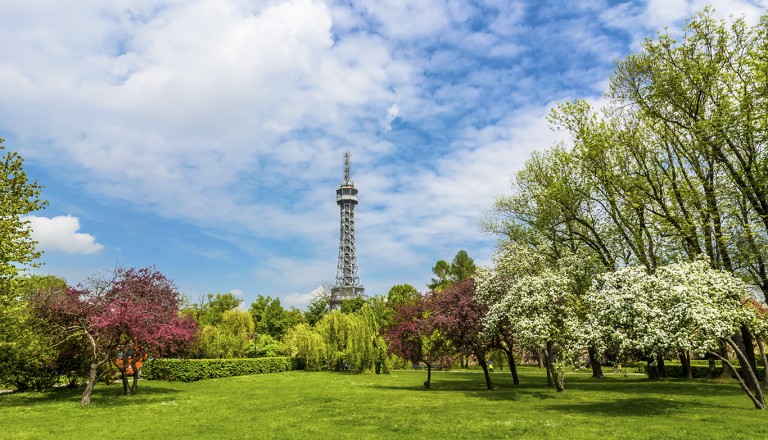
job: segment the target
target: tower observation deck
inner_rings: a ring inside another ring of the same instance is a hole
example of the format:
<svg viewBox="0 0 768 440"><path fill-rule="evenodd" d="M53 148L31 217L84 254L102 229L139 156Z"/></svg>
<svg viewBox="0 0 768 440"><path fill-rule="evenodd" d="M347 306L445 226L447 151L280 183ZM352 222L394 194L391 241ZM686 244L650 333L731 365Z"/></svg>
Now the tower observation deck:
<svg viewBox="0 0 768 440"><path fill-rule="evenodd" d="M331 309L337 308L342 300L353 299L359 296L365 296L358 272L355 242L354 208L358 203L358 191L355 187L350 175L350 151L345 151L344 156L344 178L336 192L336 201L340 208L340 240L336 278L335 283L331 290L330 303Z"/></svg>

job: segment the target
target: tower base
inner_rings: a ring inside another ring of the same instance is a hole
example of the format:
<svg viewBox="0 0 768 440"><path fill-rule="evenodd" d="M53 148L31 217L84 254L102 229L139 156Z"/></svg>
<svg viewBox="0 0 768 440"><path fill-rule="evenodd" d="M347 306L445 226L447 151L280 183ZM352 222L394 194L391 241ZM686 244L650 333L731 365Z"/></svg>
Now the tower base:
<svg viewBox="0 0 768 440"><path fill-rule="evenodd" d="M365 299L364 287L358 286L336 286L331 288L331 293L329 303L330 309L333 310L339 308L342 301L354 299L358 297L362 297Z"/></svg>

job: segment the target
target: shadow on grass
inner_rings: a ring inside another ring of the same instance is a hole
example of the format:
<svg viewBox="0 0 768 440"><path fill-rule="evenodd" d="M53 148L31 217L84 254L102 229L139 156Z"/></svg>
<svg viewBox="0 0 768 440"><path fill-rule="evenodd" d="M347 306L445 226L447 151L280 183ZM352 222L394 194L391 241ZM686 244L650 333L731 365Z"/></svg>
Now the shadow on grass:
<svg viewBox="0 0 768 440"><path fill-rule="evenodd" d="M548 409L555 411L576 413L588 415L596 415L618 417L653 417L675 413L687 412L694 408L705 407L722 410L722 408L697 402L687 401L683 399L670 399L647 397L635 397L637 398L618 399L598 401L559 403L547 405Z"/></svg>
<svg viewBox="0 0 768 440"><path fill-rule="evenodd" d="M91 400L93 404L114 406L119 405L130 405L138 402L145 403L157 400L163 400L182 391L176 389L156 386L148 387L139 387L135 396L124 396L121 384L108 385L110 386L97 385L92 394ZM7 408L29 406L41 404L68 403L79 403L84 390L83 386L75 388L58 388L50 391L34 392L12 393L0 396L0 408L7 407Z"/></svg>

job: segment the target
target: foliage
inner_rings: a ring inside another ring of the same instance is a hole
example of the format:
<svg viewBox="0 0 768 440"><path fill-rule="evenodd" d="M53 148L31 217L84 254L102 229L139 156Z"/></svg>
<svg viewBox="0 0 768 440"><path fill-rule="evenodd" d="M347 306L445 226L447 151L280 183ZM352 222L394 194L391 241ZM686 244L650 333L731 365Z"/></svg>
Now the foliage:
<svg viewBox="0 0 768 440"><path fill-rule="evenodd" d="M325 296L318 296L312 300L308 306L304 316L306 323L311 326L317 323L323 316L329 312L329 299Z"/></svg>
<svg viewBox="0 0 768 440"><path fill-rule="evenodd" d="M178 312L179 294L172 282L159 272L151 268L133 269L116 269L112 280L94 279L88 287L70 288L65 291L36 292L31 304L37 316L51 325L53 333L62 341L73 339L81 340L88 347L86 356L90 364L87 384L81 402L84 406L89 403L99 368L106 363L119 357L118 353L126 353L125 347L140 346L153 356L169 354L187 347L194 340L196 323L189 315L181 317ZM137 386L137 374L132 385L129 391L126 377L127 359L123 359L122 366L123 389L126 394L133 394ZM131 365L134 371L138 371L137 365Z"/></svg>
<svg viewBox="0 0 768 440"><path fill-rule="evenodd" d="M57 345L55 338L51 335L43 322L34 315L28 306L29 299L38 291L67 290L66 281L58 277L34 275L21 277L16 280L14 292L20 307L15 314L15 324L5 329L6 339L0 339L0 383L11 385L20 391L49 389L58 381L60 374L74 365L76 370L80 359L71 349L71 344Z"/></svg>
<svg viewBox="0 0 768 440"><path fill-rule="evenodd" d="M374 313L366 303L357 313L343 313L339 311L333 311L322 318L315 326L316 331L322 336L325 346L325 350L328 357L329 367L339 370L351 368L360 373L373 371L378 362L383 362L386 356L383 342L378 336L378 329Z"/></svg>
<svg viewBox="0 0 768 440"><path fill-rule="evenodd" d="M415 364L422 362L427 365L427 379L424 384L428 390L431 386L431 372L433 365L451 364L454 352L453 348L437 327L431 317L427 297L420 296L412 301L395 306L393 317L382 331L389 352L409 361Z"/></svg>
<svg viewBox="0 0 768 440"><path fill-rule="evenodd" d="M253 339L255 326L251 314L245 311L236 308L225 311L215 320L219 321L218 325L205 325L200 329L196 346L196 355L205 358L238 358L245 357Z"/></svg>
<svg viewBox="0 0 768 440"><path fill-rule="evenodd" d="M483 321L488 311L488 306L477 299L474 279L468 278L442 291L431 294L428 301L429 317L435 328L448 340L452 347L464 355L473 354L484 371L487 389L493 389L487 365L487 357L493 346L493 340L484 333Z"/></svg>
<svg viewBox="0 0 768 440"><path fill-rule="evenodd" d="M299 324L289 330L284 339L284 343L290 349L292 357L299 359L304 368L309 370L318 371L324 366L327 354L326 350L326 346L322 336L307 324Z"/></svg>
<svg viewBox="0 0 768 440"><path fill-rule="evenodd" d="M277 339L281 338L290 328L299 323L304 321L304 318L299 311L295 309L288 311L281 306L279 298L266 297L259 295L249 308L249 312L252 316L255 324L255 332L260 335L265 334Z"/></svg>
<svg viewBox="0 0 768 440"><path fill-rule="evenodd" d="M579 264L574 256L562 258L555 266L546 264L547 258L531 248L510 243L510 247L502 248L496 257L496 270L480 269L477 275L477 294L480 301L491 304L484 322L486 334L492 335L501 332L510 332L522 347L544 355L546 367L554 378L557 391L563 391L565 369L572 366L583 345L580 299L574 286L578 279L571 268Z"/></svg>
<svg viewBox="0 0 768 440"><path fill-rule="evenodd" d="M705 258L691 262L685 262L659 267L655 273L649 274L644 268L630 267L601 276L593 291L587 297L591 312L588 326L592 336L621 351L634 351L654 356L669 350L684 351L690 350L715 357L732 367L731 363L720 355L719 344L724 342L735 352L744 370L744 374L735 373L739 383L758 409L767 408L763 397L766 381L759 381L743 350L733 338L744 327L754 333L761 355L766 335L766 321L759 318L754 308L745 305L743 300L749 293L743 282L726 272L712 269ZM768 363L763 355L764 367Z"/></svg>
<svg viewBox="0 0 768 440"><path fill-rule="evenodd" d="M200 304L194 304L187 310L193 316L200 326L209 325L216 326L220 324L224 313L228 311L237 309L243 300L238 298L231 292L225 293L217 293L215 294L209 293L202 299Z"/></svg>
<svg viewBox="0 0 768 440"><path fill-rule="evenodd" d="M287 347L267 334L257 335L254 341L252 341L246 353L246 357L256 358L263 357L276 357L289 355Z"/></svg>
<svg viewBox="0 0 768 440"><path fill-rule="evenodd" d="M428 288L433 291L442 291L455 284L472 277L476 270L476 266L473 260L465 250L459 250L450 265L444 260L438 260L432 271L438 278L432 278L430 283L428 284Z"/></svg>
<svg viewBox="0 0 768 440"><path fill-rule="evenodd" d="M25 267L37 267L35 261L42 253L35 250L35 243L31 238L30 222L22 216L43 208L48 203L40 199L41 186L35 181L30 182L23 168L23 159L17 152L5 151L4 140L0 137L0 350L3 344L14 343L13 332L18 324L17 316L24 307L17 293L18 286L15 279Z"/></svg>
<svg viewBox="0 0 768 440"><path fill-rule="evenodd" d="M149 380L159 380L188 382L216 378L288 371L291 367L291 359L287 357L267 357L269 358L221 359L153 359L146 362L142 370L142 378Z"/></svg>

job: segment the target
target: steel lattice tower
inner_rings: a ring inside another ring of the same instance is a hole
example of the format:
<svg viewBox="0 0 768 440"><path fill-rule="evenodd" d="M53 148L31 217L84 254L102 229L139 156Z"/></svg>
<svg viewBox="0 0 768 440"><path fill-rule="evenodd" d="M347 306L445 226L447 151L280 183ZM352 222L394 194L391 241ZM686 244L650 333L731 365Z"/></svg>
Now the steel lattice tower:
<svg viewBox="0 0 768 440"><path fill-rule="evenodd" d="M353 299L359 296L364 296L364 289L359 278L355 242L354 209L358 202L358 192L350 176L350 151L345 151L344 156L344 178L336 192L336 199L340 209L340 240L336 279L331 291L330 305L331 309L338 307L342 300Z"/></svg>

